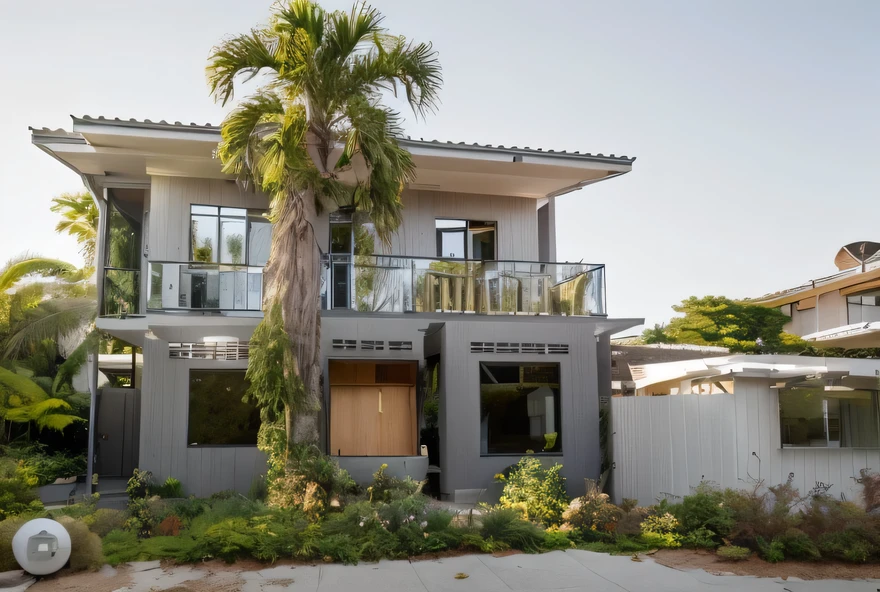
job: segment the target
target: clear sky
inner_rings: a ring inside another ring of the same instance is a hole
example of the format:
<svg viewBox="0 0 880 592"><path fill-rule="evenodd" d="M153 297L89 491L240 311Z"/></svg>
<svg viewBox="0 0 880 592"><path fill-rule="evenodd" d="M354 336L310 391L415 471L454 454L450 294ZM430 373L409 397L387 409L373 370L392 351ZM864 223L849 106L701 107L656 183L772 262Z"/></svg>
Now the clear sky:
<svg viewBox="0 0 880 592"><path fill-rule="evenodd" d="M376 0L393 32L434 43L441 56L445 80L440 112L425 122L406 121L413 137L632 155L639 157L632 173L561 198L557 216L558 259L607 263L609 312L615 316L646 317L649 324L670 318L670 306L691 295L757 296L833 272L832 258L840 246L858 240L880 240L880 4L877 0L673 1ZM225 112L210 101L204 79L205 58L221 36L242 31L267 18L268 0L49 0L22 2L3 0L0 21L0 105L0 173L4 216L0 216L0 260L27 250L79 262L74 241L54 235L55 216L48 211L51 196L81 188L78 177L30 145L28 126L70 129L70 114L219 124ZM326 1L326 8L349 8L350 2Z"/></svg>

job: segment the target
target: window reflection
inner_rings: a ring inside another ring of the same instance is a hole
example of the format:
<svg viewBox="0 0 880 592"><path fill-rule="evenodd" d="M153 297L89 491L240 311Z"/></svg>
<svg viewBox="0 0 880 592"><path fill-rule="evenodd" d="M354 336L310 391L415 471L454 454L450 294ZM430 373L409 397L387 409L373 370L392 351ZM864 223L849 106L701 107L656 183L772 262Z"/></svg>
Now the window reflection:
<svg viewBox="0 0 880 592"><path fill-rule="evenodd" d="M876 391L866 391L848 390L832 391L799 388L779 391L781 437L782 447L854 447L880 447L880 414L878 410L878 395Z"/></svg>

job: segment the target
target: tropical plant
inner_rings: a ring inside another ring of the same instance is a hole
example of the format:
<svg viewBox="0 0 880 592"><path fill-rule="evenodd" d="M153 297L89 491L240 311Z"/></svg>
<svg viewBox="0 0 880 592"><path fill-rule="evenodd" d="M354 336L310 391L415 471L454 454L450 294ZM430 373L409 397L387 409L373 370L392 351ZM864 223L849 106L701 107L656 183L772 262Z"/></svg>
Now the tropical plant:
<svg viewBox="0 0 880 592"><path fill-rule="evenodd" d="M498 479L505 484L499 502L502 507L515 508L521 511L526 519L536 521L548 526L554 526L561 523L563 514L568 507L570 501L565 489L565 479L561 474L562 465L556 464L549 468L544 467L540 460L533 456L525 456L509 470L509 475L500 474Z"/></svg>
<svg viewBox="0 0 880 592"><path fill-rule="evenodd" d="M94 266L95 259L99 212L91 195L86 190L78 193L65 193L53 199L53 204L50 208L52 212L61 214L62 220L57 223L55 230L59 233L65 233L75 238L80 246L86 267Z"/></svg>
<svg viewBox="0 0 880 592"><path fill-rule="evenodd" d="M320 251L313 231L320 210L346 207L369 213L379 238L387 242L400 221L400 195L404 184L415 176L412 158L395 140L401 134L399 114L382 104L382 91L402 89L416 115L424 115L435 107L441 78L437 55L430 44L417 44L386 32L380 12L364 4L356 5L350 13L328 12L308 0L293 0L274 7L268 24L223 41L210 54L207 76L213 98L224 105L233 98L236 80L250 80L259 74L266 83L229 114L222 125L218 153L226 173L235 175L242 184L263 191L271 197L272 243L266 272L265 311L279 310L277 314L267 314L262 323L272 327L284 341L282 380L288 384L266 395L254 390L259 405L285 409L288 442L314 442L318 439L317 423L320 395L319 307Z"/></svg>

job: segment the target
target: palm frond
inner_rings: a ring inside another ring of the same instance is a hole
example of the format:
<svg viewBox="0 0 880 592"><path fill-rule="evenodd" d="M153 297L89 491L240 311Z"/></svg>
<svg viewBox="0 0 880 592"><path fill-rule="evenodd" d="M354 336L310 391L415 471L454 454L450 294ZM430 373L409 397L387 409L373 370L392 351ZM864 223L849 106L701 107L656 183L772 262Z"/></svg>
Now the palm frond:
<svg viewBox="0 0 880 592"><path fill-rule="evenodd" d="M62 277L66 274L72 274L77 271L75 266L60 260L29 256L29 257L11 260L0 272L0 292L4 292L13 286L22 279L28 276L37 275L45 277L58 276Z"/></svg>
<svg viewBox="0 0 880 592"><path fill-rule="evenodd" d="M280 35L285 35L289 38L293 37L294 33L298 30L304 31L314 42L316 46L322 44L324 40L324 32L326 24L326 12L319 5L306 0L293 0L285 5L280 3L272 15L271 24L272 30Z"/></svg>
<svg viewBox="0 0 880 592"><path fill-rule="evenodd" d="M90 352L96 351L100 342L100 335L97 330L93 330L88 333L80 344L68 355L66 360L59 366L51 390L52 394L56 395L61 387L66 384L71 384L73 378L80 370L86 362Z"/></svg>
<svg viewBox="0 0 880 592"><path fill-rule="evenodd" d="M264 68L277 70L280 66L274 55L274 49L270 44L269 37L264 30L254 29L248 34L228 39L212 50L206 72L211 95L224 106L234 95L234 86L236 78L241 77L244 82L252 79Z"/></svg>
<svg viewBox="0 0 880 592"><path fill-rule="evenodd" d="M378 10L362 3L359 5L355 5L350 12L335 12L330 15L329 20L330 25L327 35L327 41L321 56L321 63L329 62L344 63L360 45L372 41L376 35L381 35L385 30L381 25L385 18Z"/></svg>
<svg viewBox="0 0 880 592"><path fill-rule="evenodd" d="M65 193L53 199L50 208L52 212L61 214L62 220L58 222L55 228L57 233L65 233L75 238L81 247L81 252L88 266L94 261L95 254L99 212L90 193L85 191L76 194Z"/></svg>
<svg viewBox="0 0 880 592"><path fill-rule="evenodd" d="M24 404L28 405L44 400L48 397L47 393L35 383L26 377L4 368L0 367L0 409Z"/></svg>
<svg viewBox="0 0 880 592"><path fill-rule="evenodd" d="M7 339L3 355L7 358L14 359L23 353L27 347L46 339L58 340L80 329L85 324L92 322L97 314L96 301L89 299L62 299L43 302L34 309L28 312L26 321Z"/></svg>

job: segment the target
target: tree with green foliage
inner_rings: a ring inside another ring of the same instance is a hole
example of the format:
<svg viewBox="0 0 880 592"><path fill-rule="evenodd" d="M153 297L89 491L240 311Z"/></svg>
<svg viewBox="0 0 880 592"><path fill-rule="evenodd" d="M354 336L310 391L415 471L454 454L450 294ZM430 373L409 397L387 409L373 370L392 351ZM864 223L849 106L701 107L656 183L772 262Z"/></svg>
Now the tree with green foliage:
<svg viewBox="0 0 880 592"><path fill-rule="evenodd" d="M349 12L328 12L309 0L292 0L273 7L269 23L223 41L210 52L207 76L213 98L224 105L233 99L236 81L258 78L265 83L241 103L223 121L218 152L225 173L235 175L241 184L264 192L271 197L272 244L265 274L264 319L255 336L275 337L251 343L249 376L253 384L261 384L259 372L281 373L272 378L270 391L251 390L262 406L283 411L289 443L317 441L321 370L319 343L321 256L314 231L320 211L345 207L368 213L380 239L387 241L401 221L401 193L405 183L414 179L415 167L410 154L397 143L401 133L399 114L382 104L382 91L402 91L416 115L424 115L434 109L442 79L437 55L430 44L409 42L404 37L388 34L379 11L360 3ZM258 360L277 359L283 367L269 369ZM261 347L273 347L273 354L260 355Z"/></svg>
<svg viewBox="0 0 880 592"><path fill-rule="evenodd" d="M675 343L727 347L731 352L746 353L758 353L801 352L806 344L798 337L784 332L783 327L791 319L778 309L733 300L719 296L707 296L700 298L693 296L671 308L684 316L673 318L668 325L646 330L643 334L646 343Z"/></svg>
<svg viewBox="0 0 880 592"><path fill-rule="evenodd" d="M65 233L75 238L81 249L85 267L92 267L95 262L99 213L91 194L86 191L82 191L78 193L66 193L52 199L53 204L50 208L52 212L61 214L62 220L57 223L55 230L59 233Z"/></svg>

